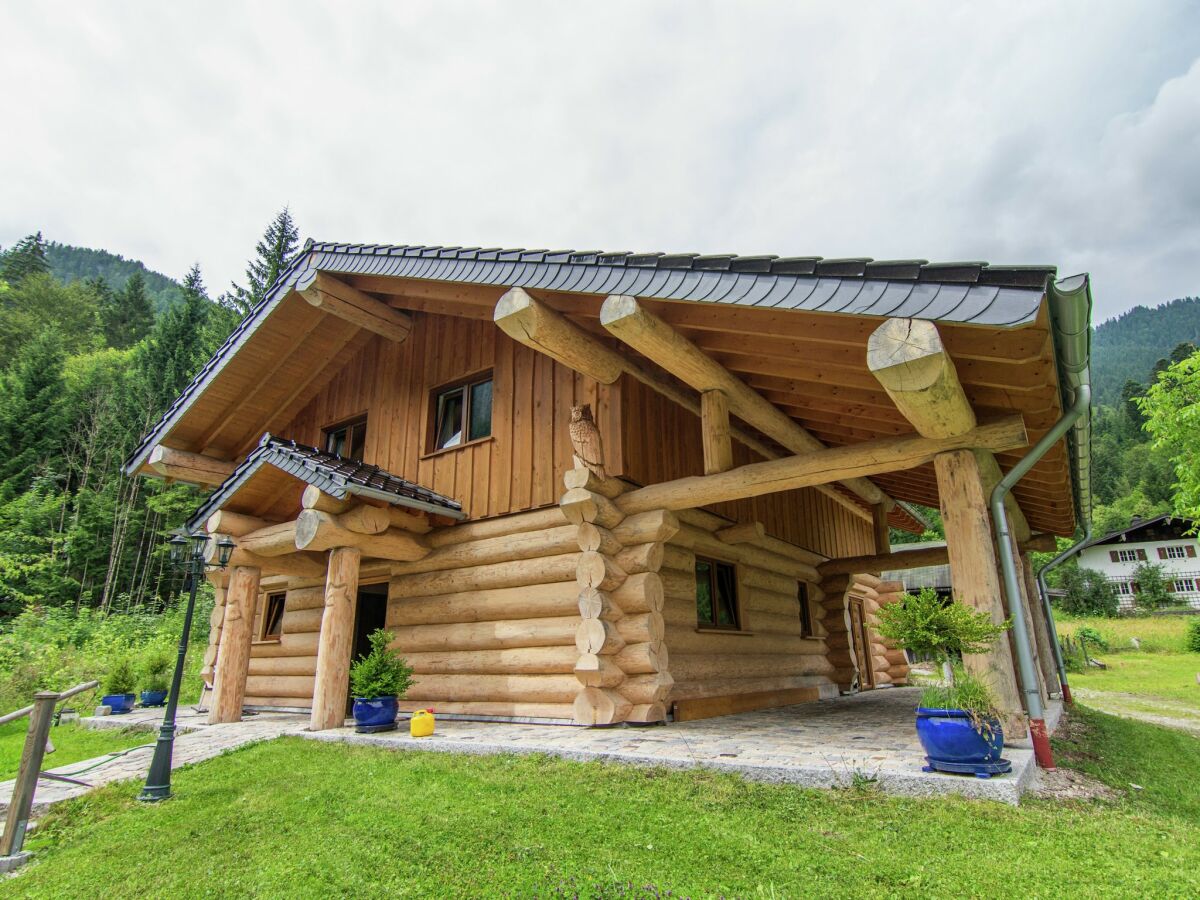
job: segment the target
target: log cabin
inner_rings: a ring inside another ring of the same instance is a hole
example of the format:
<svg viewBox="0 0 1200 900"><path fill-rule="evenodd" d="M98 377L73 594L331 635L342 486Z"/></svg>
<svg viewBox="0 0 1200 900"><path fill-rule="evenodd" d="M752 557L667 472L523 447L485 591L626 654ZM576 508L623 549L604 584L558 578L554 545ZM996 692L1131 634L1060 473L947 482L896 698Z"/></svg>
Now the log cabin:
<svg viewBox="0 0 1200 900"><path fill-rule="evenodd" d="M1006 596L988 496L1035 442L1055 428L1087 378L1090 287L1087 275L1059 280L1053 267L798 257L572 252L310 242L135 449L125 471L212 488L186 528L237 542L229 567L212 574L216 597L204 666L213 723L238 720L245 708L305 709L315 731L344 724L350 665L374 628L387 627L417 675L404 705L458 715L593 726L691 719L787 705L905 683L905 655L875 633L877 610L901 597L901 584L880 580L880 572L949 562L958 598L1002 621L1020 603L1037 667L1024 685L1010 636L966 663L992 683L1011 736L1025 734L1029 696L1058 691L1047 624L1035 592L1029 554L1055 535L1071 535L1090 512L1087 414L1024 474L1004 503L1020 577L1016 596ZM889 529L923 530L916 504L940 509L949 543L937 549L891 549Z"/></svg>

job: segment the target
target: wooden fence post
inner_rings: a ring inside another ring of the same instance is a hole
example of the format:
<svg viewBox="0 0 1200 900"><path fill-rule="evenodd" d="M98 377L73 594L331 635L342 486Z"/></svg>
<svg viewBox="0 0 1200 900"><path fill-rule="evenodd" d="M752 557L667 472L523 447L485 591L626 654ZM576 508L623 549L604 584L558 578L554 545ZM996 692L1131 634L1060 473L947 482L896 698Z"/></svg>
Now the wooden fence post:
<svg viewBox="0 0 1200 900"><path fill-rule="evenodd" d="M55 707L60 697L58 692L37 692L34 697L34 705L19 767L19 771L9 805L4 833L0 840L0 857L13 856L21 851L29 822L36 788L44 756Z"/></svg>

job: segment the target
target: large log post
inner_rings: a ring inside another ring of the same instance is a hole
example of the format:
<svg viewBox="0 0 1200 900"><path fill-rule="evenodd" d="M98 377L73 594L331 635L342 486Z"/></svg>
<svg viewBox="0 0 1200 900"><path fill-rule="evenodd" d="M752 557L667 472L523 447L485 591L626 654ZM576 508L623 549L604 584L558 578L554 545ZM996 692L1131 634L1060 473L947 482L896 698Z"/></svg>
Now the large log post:
<svg viewBox="0 0 1200 900"><path fill-rule="evenodd" d="M938 454L934 460L942 516L945 529L952 582L956 599L975 609L989 614L996 624L1005 620L1002 593L986 495L975 455L969 449ZM1006 738L1023 738L1027 733L1011 650L1008 638L1000 638L991 653L968 655L963 659L967 669L985 681L992 690L1003 717Z"/></svg>
<svg viewBox="0 0 1200 900"><path fill-rule="evenodd" d="M253 631L253 624L258 595L261 572L255 567L237 566L232 571L225 596L224 613L221 624L220 645L216 660L214 688L208 722L214 724L240 721L245 693Z"/></svg>
<svg viewBox="0 0 1200 900"><path fill-rule="evenodd" d="M1027 552L1022 552L1019 556L1026 596L1037 649L1037 659L1047 693L1061 694L1061 690L1049 628L1040 598L1039 590L1031 558Z"/></svg>
<svg viewBox="0 0 1200 900"><path fill-rule="evenodd" d="M361 552L357 548L339 547L330 551L317 658L316 677L309 730L316 731L339 727L346 721L350 658L352 651L354 620Z"/></svg>

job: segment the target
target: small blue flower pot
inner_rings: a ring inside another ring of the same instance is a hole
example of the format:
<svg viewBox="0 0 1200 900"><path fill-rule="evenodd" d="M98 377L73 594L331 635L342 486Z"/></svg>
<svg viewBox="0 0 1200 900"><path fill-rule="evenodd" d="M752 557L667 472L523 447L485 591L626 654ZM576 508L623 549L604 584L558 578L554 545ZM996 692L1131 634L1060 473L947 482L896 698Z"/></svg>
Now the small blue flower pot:
<svg viewBox="0 0 1200 900"><path fill-rule="evenodd" d="M101 701L102 705L109 706L112 714L125 714L132 711L135 703L136 695L132 693L127 694L107 695L102 697Z"/></svg>
<svg viewBox="0 0 1200 900"><path fill-rule="evenodd" d="M395 722L398 710L398 699L394 697L364 698L354 698L352 710L357 731L368 730L372 732L391 730L395 728Z"/></svg>
<svg viewBox="0 0 1200 900"><path fill-rule="evenodd" d="M975 775L982 778L1011 771L1011 762L1001 758L1003 734L999 721L994 719L989 722L989 733L981 734L973 724L968 713L960 709L932 708L919 707L916 712L917 733L929 763L923 770Z"/></svg>
<svg viewBox="0 0 1200 900"><path fill-rule="evenodd" d="M153 691L142 691L140 694L140 702L143 707L158 707L163 706L168 692L165 690L155 690Z"/></svg>

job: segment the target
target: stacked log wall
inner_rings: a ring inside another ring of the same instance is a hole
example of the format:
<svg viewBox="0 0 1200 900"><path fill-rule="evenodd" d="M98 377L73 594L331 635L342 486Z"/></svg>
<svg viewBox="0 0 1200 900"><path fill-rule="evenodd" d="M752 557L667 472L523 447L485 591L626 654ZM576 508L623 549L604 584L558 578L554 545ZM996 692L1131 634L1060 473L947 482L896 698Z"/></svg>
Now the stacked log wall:
<svg viewBox="0 0 1200 900"><path fill-rule="evenodd" d="M899 602L904 593L904 586L901 581L881 582L877 590L878 594L873 611L872 632L881 648L882 666L881 671L886 672L888 683L899 686L907 684L909 667L907 657L904 650L892 642L877 636L878 610L890 604Z"/></svg>
<svg viewBox="0 0 1200 900"><path fill-rule="evenodd" d="M251 647L245 702L249 706L308 709L312 707L320 626L324 603L324 585L311 585L285 588L285 601L281 635L278 639L259 640L266 600L270 594L279 592L280 586L276 585L260 592L254 623L255 640Z"/></svg>
<svg viewBox="0 0 1200 900"><path fill-rule="evenodd" d="M853 635L850 630L851 622L849 606L851 598L860 598L863 602L864 619L868 624L868 630L873 635L870 616L878 597L877 589L881 582L876 576L864 574L840 575L827 578L821 583L827 636L828 659L832 669L831 677L841 691L849 691L857 686L861 689L860 665ZM873 647L867 650L874 656Z"/></svg>

